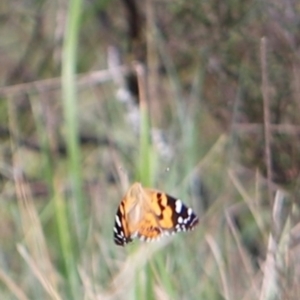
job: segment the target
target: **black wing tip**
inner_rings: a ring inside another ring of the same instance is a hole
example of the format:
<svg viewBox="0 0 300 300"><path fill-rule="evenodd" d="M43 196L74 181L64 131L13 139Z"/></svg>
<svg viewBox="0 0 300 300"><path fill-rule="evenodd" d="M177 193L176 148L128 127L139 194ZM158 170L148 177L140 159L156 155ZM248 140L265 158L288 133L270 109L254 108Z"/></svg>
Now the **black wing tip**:
<svg viewBox="0 0 300 300"><path fill-rule="evenodd" d="M114 241L117 246L121 246L123 247L127 245L128 243L132 242L132 239L130 238L120 238L116 236L114 236Z"/></svg>

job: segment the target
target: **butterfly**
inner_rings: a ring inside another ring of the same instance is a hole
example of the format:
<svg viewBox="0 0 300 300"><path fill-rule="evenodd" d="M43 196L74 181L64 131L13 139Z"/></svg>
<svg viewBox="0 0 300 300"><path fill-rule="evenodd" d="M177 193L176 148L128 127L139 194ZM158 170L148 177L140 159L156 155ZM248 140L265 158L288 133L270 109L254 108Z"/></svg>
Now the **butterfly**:
<svg viewBox="0 0 300 300"><path fill-rule="evenodd" d="M135 182L128 190L121 202L116 212L114 230L114 240L117 245L123 246L130 242L135 238L138 238L143 241L150 241L155 240L164 235L169 235L177 232L191 230L198 224L198 218L191 208L187 207L180 199L177 199L161 191L142 187L141 183Z"/></svg>

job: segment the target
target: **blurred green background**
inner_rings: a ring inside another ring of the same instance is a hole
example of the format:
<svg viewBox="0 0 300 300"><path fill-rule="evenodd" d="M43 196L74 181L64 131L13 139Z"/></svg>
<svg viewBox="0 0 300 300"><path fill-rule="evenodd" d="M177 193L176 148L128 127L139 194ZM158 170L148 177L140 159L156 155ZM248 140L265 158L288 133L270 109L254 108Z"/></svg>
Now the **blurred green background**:
<svg viewBox="0 0 300 300"><path fill-rule="evenodd" d="M3 0L0 4L0 224L0 299L212 299L299 299L300 285L298 173L300 168L299 142L300 126L300 5L297 1L273 0L186 1L148 0L144 1L132 0L11 1ZM113 229L116 210L127 188L135 181L141 181L143 185L159 189L181 199L199 215L200 224L194 231L153 243L135 242L123 248L113 243Z"/></svg>

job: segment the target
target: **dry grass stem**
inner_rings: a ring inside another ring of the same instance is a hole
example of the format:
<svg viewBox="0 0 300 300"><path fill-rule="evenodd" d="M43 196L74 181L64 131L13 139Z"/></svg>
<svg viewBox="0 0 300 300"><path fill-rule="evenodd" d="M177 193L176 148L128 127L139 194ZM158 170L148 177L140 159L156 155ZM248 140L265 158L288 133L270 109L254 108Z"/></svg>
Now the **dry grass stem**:
<svg viewBox="0 0 300 300"><path fill-rule="evenodd" d="M285 256L287 245L286 234L282 236L283 230L285 225L283 220L284 216L284 212L283 208L284 204L284 193L277 190L274 202L272 214L273 216L273 223L272 221L273 232L270 232L267 250L267 256L263 268L263 279L260 297L260 300L266 300L281 299L280 295L282 294L281 288L279 282L279 277L283 267L282 262L282 257Z"/></svg>
<svg viewBox="0 0 300 300"><path fill-rule="evenodd" d="M25 294L23 291L21 286L20 286L9 277L5 272L0 269L0 281L5 285L18 300L30 300Z"/></svg>
<svg viewBox="0 0 300 300"><path fill-rule="evenodd" d="M20 254L27 263L31 270L35 276L39 281L45 290L52 298L56 300L60 300L62 299L59 295L58 291L56 289L48 279L48 273L41 270L40 270L38 265L37 264L35 259L31 257L25 248L25 247L19 244L18 246L17 244L17 248Z"/></svg>
<svg viewBox="0 0 300 300"><path fill-rule="evenodd" d="M271 205L272 201L272 193L271 184L273 176L272 169L271 143L271 133L270 126L271 122L270 115L270 107L269 84L268 74L267 57L267 40L264 36L261 40L261 57L262 79L262 89L263 101L264 123L265 149L265 154L267 174L269 199Z"/></svg>
<svg viewBox="0 0 300 300"><path fill-rule="evenodd" d="M228 282L227 279L227 271L225 265L224 259L222 258L222 254L217 244L212 236L206 234L205 239L209 246L212 252L216 262L220 276L223 289L223 293L224 299L229 300L231 299Z"/></svg>
<svg viewBox="0 0 300 300"><path fill-rule="evenodd" d="M248 276L247 280L250 282L252 294L254 295L255 299L258 299L259 295L259 289L255 281L254 280L254 276L255 272L253 266L253 264L249 256L249 255L245 249L242 244L241 238L237 228L232 219L231 213L231 209L227 209L229 210L226 213L226 219L229 227L233 235L235 241L237 245L237 247L245 269Z"/></svg>

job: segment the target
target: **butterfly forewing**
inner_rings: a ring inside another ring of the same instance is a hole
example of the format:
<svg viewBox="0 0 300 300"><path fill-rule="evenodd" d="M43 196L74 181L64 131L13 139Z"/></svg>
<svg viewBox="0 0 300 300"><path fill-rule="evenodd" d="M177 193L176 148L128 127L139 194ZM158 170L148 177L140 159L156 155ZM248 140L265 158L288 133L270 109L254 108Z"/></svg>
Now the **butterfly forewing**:
<svg viewBox="0 0 300 300"><path fill-rule="evenodd" d="M191 208L187 207L180 199L177 199L167 194L162 193L158 192L157 195L157 203L160 207L161 214L158 217L160 226L163 230L169 233L192 230L198 223L198 218Z"/></svg>

